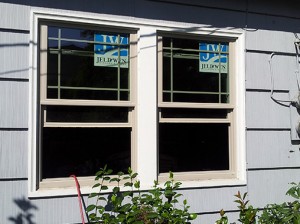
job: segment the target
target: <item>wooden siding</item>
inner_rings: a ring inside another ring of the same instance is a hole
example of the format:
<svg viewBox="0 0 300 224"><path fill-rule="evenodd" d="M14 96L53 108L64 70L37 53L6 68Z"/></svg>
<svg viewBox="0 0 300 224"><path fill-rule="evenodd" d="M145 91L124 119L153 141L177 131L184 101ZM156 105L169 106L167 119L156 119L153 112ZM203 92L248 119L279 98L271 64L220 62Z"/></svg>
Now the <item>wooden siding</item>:
<svg viewBox="0 0 300 224"><path fill-rule="evenodd" d="M246 56L246 88L251 90L252 89L271 90L272 87L271 82L271 78L269 61L270 59L271 53L248 52ZM295 56L279 55L274 55L272 58L272 65L274 84L274 90L289 90L292 88L297 88L297 82L295 73L297 69L296 58Z"/></svg>
<svg viewBox="0 0 300 224"><path fill-rule="evenodd" d="M271 129L277 128L280 129L285 129L290 128L290 112L289 108L276 103L270 98L270 91L247 91L246 94L246 124L247 128L253 128L260 129L258 128ZM285 100L289 100L289 94L284 92L279 92L274 93L274 97Z"/></svg>
<svg viewBox="0 0 300 224"><path fill-rule="evenodd" d="M0 120L0 128L28 128L28 90L29 92L28 85L28 81L20 81L0 80L0 115L1 119Z"/></svg>
<svg viewBox="0 0 300 224"><path fill-rule="evenodd" d="M0 29L12 29L21 31L26 30L30 31L29 30L30 26L30 20L29 22L30 14L30 8L31 7L22 5L14 4L9 4L0 2L0 8L1 16L0 25ZM12 1L7 1L10 2L14 2Z"/></svg>
<svg viewBox="0 0 300 224"><path fill-rule="evenodd" d="M0 32L0 79L7 78L15 78L28 79L29 63L29 34L20 33Z"/></svg>
<svg viewBox="0 0 300 224"><path fill-rule="evenodd" d="M184 195L191 207L192 212L200 213L217 212L221 209L228 210L236 210L236 205L233 201L234 197L232 196L239 191L244 192L248 191L246 186L236 186L232 187L224 186L225 187L207 188L191 189L179 191Z"/></svg>
<svg viewBox="0 0 300 224"><path fill-rule="evenodd" d="M0 179L7 178L27 178L27 163L28 159L27 141L28 137L27 135L27 131L17 130L0 130Z"/></svg>
<svg viewBox="0 0 300 224"><path fill-rule="evenodd" d="M264 169L272 168L289 167L300 167L300 158L299 149L298 145L292 145L290 138L290 130L254 130L249 130L247 133L247 165L248 169L253 169L257 168Z"/></svg>
<svg viewBox="0 0 300 224"><path fill-rule="evenodd" d="M290 187L289 183L294 182L299 182L299 177L300 169L275 169L273 170L254 170L248 172L248 179L249 199L253 205L259 207L263 208L266 204L273 203L282 203L287 200L293 199L285 195L286 192Z"/></svg>

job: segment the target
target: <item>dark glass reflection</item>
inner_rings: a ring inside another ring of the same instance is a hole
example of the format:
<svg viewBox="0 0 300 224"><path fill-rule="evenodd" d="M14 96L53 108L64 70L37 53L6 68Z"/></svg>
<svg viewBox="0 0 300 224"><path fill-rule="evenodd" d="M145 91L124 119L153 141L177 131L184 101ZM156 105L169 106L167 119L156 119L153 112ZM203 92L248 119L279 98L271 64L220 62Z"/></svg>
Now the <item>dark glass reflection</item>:
<svg viewBox="0 0 300 224"><path fill-rule="evenodd" d="M201 124L179 123L159 123L159 172L162 173L172 171L177 172L200 171L229 170L229 164L228 124Z"/></svg>
<svg viewBox="0 0 300 224"><path fill-rule="evenodd" d="M130 153L131 144L130 140L131 132L131 128L43 128L42 132L43 136L42 149L42 178L51 178L68 177L72 174L79 176L93 176L102 167L107 164L109 168L113 169L115 173L119 171L126 171L131 164Z"/></svg>
<svg viewBox="0 0 300 224"><path fill-rule="evenodd" d="M121 123L128 122L128 108L120 107L104 107L82 106L46 106L46 121L49 122L88 122L94 123L98 122L111 123Z"/></svg>
<svg viewBox="0 0 300 224"><path fill-rule="evenodd" d="M129 36L128 34L111 33L84 29L49 27L48 34L48 56L47 93L47 97L57 99L76 99L99 100L129 100L129 62L125 63L124 61L129 56L124 56L129 49L128 43L125 41L122 46L117 46L118 40L117 36L120 35L120 41L128 40ZM121 56L126 58L121 58L120 69L118 63L112 63L105 66L96 62L99 58L99 52L105 52L105 57L103 56L101 60L109 60L114 61L118 59L119 51ZM94 34L106 36L106 41L111 41L109 45L97 43L93 43L96 36ZM109 58L105 58L109 53L113 54ZM112 35L115 39L111 39L108 35ZM59 40L59 30L61 31Z"/></svg>
<svg viewBox="0 0 300 224"><path fill-rule="evenodd" d="M220 48L222 51L228 52L228 43L209 42L198 40L190 40L164 37L163 40L163 81L163 89L164 93L170 92L170 95L163 95L163 101L168 102L187 102L210 103L224 103L220 94L229 94L228 71L228 54L220 54ZM202 53L198 53L200 49ZM200 55L201 57L201 64L200 61Z"/></svg>
<svg viewBox="0 0 300 224"><path fill-rule="evenodd" d="M164 118L223 118L223 119L227 118L228 112L228 110L222 109L199 109L181 108L161 108L161 117Z"/></svg>

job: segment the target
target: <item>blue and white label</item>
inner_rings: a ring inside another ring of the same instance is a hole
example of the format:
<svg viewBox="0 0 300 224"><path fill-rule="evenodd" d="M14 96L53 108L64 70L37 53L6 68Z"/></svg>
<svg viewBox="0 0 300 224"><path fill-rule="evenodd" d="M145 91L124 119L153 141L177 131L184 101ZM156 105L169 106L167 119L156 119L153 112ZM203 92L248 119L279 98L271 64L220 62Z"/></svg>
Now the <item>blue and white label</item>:
<svg viewBox="0 0 300 224"><path fill-rule="evenodd" d="M95 44L94 47L94 66L111 67L116 67L120 66L122 68L128 68L128 46L129 38L126 36L110 35L96 34L95 33L94 38L96 42L101 42L101 44ZM124 45L126 46L121 46Z"/></svg>
<svg viewBox="0 0 300 224"><path fill-rule="evenodd" d="M199 70L200 72L213 73L227 73L228 69L228 44L218 44L200 43L199 45L199 49L203 51L211 51L209 52L200 52L199 57Z"/></svg>

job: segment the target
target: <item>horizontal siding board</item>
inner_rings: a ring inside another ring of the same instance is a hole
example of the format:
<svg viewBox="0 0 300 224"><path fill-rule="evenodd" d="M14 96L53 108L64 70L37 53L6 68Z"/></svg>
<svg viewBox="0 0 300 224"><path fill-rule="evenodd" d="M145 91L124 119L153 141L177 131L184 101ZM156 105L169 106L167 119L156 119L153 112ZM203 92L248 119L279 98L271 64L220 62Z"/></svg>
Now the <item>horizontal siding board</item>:
<svg viewBox="0 0 300 224"><path fill-rule="evenodd" d="M28 79L29 75L29 34L16 33L0 32L0 78L23 78Z"/></svg>
<svg viewBox="0 0 300 224"><path fill-rule="evenodd" d="M234 197L232 196L235 194L239 191L247 191L247 187L245 186L239 187L241 186L238 186L234 187L215 188L201 189L195 189L183 190L179 192L183 194L183 198L187 199L189 205L191 206L190 209L191 212L201 213L210 212L214 212L218 211L223 208L225 210L232 210L236 209L236 205L233 201Z"/></svg>
<svg viewBox="0 0 300 224"><path fill-rule="evenodd" d="M284 18L272 16L252 14L250 13L248 17L247 29L248 31L246 37L246 50L252 50L263 51L292 53L296 53L294 42L296 38L295 37L294 33L300 33L299 25L300 19L294 19Z"/></svg>
<svg viewBox="0 0 300 224"><path fill-rule="evenodd" d="M135 12L135 16L140 18L160 20L160 22L167 21L169 25L170 23L169 21L185 23L192 23L197 24L186 30L189 31L198 30L202 28L213 28L218 29L221 27L231 29L239 28L244 27L245 23L245 12L238 12L220 9L207 8L188 6L190 5L181 5L171 4L164 2L147 1L143 1L136 1Z"/></svg>
<svg viewBox="0 0 300 224"><path fill-rule="evenodd" d="M19 215L23 214L26 209L26 208L30 208L31 203L25 203L28 202L27 197L27 181L22 180L20 181L0 181L0 188L2 205L0 211L0 223L21 223L19 222L13 222L13 220L17 220ZM23 211L21 208L21 204L17 204L20 203L23 202L24 207ZM30 213L35 210L28 209L28 213ZM32 221L36 221L33 216Z"/></svg>
<svg viewBox="0 0 300 224"><path fill-rule="evenodd" d="M263 168L286 167L300 167L300 151L298 150L299 146L291 144L290 131L275 131L247 131L247 167L251 169L252 168Z"/></svg>
<svg viewBox="0 0 300 224"><path fill-rule="evenodd" d="M275 52L296 53L295 47L294 44L295 37L293 33L289 32L282 31L264 30L257 30L255 31L247 32L246 39L246 49L249 50L264 51Z"/></svg>
<svg viewBox="0 0 300 224"><path fill-rule="evenodd" d="M285 201L292 199L284 194L286 193L290 186L289 183L294 182L299 182L300 169L292 170L270 170L248 171L248 187L249 197L250 203L257 207L263 207L269 203L281 203Z"/></svg>
<svg viewBox="0 0 300 224"><path fill-rule="evenodd" d="M29 30L30 26L30 7L28 6L23 5L11 4L0 2L0 11L1 13L0 28L5 29L27 30ZM8 1L11 2L13 1Z"/></svg>
<svg viewBox="0 0 300 224"><path fill-rule="evenodd" d="M269 62L271 54L257 53L251 52L247 52L246 57L246 89L258 89L271 90L272 87L271 82L271 77L270 66ZM274 90L285 90L296 89L297 85L296 72L298 68L296 61L296 56L292 56L274 55L272 58L272 71L274 83Z"/></svg>
<svg viewBox="0 0 300 224"><path fill-rule="evenodd" d="M246 9L246 1L234 0L224 2L223 0L196 0L198 1L192 0L184 0L186 1L178 0L152 0L153 2L157 1L158 2L167 2L182 5L189 5L197 7L203 7L220 8L230 10L230 11L235 10L242 11Z"/></svg>
<svg viewBox="0 0 300 224"><path fill-rule="evenodd" d="M28 128L28 87L29 83L24 81L5 81L1 80L0 83L0 128Z"/></svg>
<svg viewBox="0 0 300 224"><path fill-rule="evenodd" d="M77 197L66 197L64 198L47 198L35 200L32 200L33 204L34 202L38 208L40 208L38 212L35 213L35 217L37 221L37 223L50 223L48 224L57 223L81 223L80 212Z"/></svg>
<svg viewBox="0 0 300 224"><path fill-rule="evenodd" d="M249 11L258 13L267 14L272 14L280 16L293 17L300 18L299 13L300 4L298 0L290 0L287 2L283 1L265 0L250 0L252 1L248 1L248 7Z"/></svg>
<svg viewBox="0 0 300 224"><path fill-rule="evenodd" d="M282 31L294 33L300 32L298 25L300 18L289 18L265 14L261 14L249 13L247 22L247 27L250 28L255 28L263 30L267 30Z"/></svg>
<svg viewBox="0 0 300 224"><path fill-rule="evenodd" d="M278 129L290 128L290 112L289 107L285 107L273 101L270 97L270 92L263 92L247 91L246 94L246 124L247 128L280 128ZM289 100L289 94L280 92L281 93L275 92L274 95L275 98L285 100Z"/></svg>
<svg viewBox="0 0 300 224"><path fill-rule="evenodd" d="M17 220L21 214L26 215L31 214L31 222L34 223L52 224L55 223L81 223L79 207L78 200L76 196L72 197L58 198L50 198L28 199L27 194L27 181L0 181L0 192L6 192L3 194L1 194L1 201L5 202L5 206L2 206L0 210L0 223L11 223L11 220ZM21 206L23 209L22 211Z"/></svg>
<svg viewBox="0 0 300 224"><path fill-rule="evenodd" d="M24 26L24 28L29 29L29 25L30 19L29 20L30 7L42 7L46 10L52 11L57 11L57 9L69 10L76 14L76 11L96 13L100 13L114 15L133 16L134 10L133 4L134 0L122 0L122 3L118 0L114 0L106 1L105 4L99 4L99 1L95 0L91 0L86 4L82 4L82 0L73 0L71 5L68 1L51 1L29 0L2 0L2 2L15 3L19 5L9 4L3 3L2 8L9 10L10 15L7 15L8 18L6 24L10 25L9 20L13 21L19 19L19 18L25 20L16 22L11 25L17 25L21 27ZM20 10L20 16L16 18L13 17L16 9Z"/></svg>
<svg viewBox="0 0 300 224"><path fill-rule="evenodd" d="M0 178L27 178L27 156L28 152L27 147L27 131L6 131L0 130Z"/></svg>

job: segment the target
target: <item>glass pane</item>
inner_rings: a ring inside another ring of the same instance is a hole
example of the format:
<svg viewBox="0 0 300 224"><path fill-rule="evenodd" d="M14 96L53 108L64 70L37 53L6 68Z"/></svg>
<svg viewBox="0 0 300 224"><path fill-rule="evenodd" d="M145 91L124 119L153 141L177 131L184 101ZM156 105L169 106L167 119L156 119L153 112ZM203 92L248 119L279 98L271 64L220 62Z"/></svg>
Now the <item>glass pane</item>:
<svg viewBox="0 0 300 224"><path fill-rule="evenodd" d="M57 86L58 84L58 74L57 76L58 68L58 56L54 54L49 54L48 57L47 76L47 86L48 84L47 93L47 98L57 98L58 96L57 88L51 88L51 86ZM43 75L47 75L45 74L40 74Z"/></svg>
<svg viewBox="0 0 300 224"><path fill-rule="evenodd" d="M201 171L229 170L229 144L228 140L229 136L228 129L228 124L200 124L178 123L159 123L159 172L163 173L171 171L176 172Z"/></svg>
<svg viewBox="0 0 300 224"><path fill-rule="evenodd" d="M174 86L174 90L187 91L200 92L218 92L219 88L219 78L218 74L214 73L200 73L198 68L199 68L199 59L173 58L174 67L173 65L174 71L173 70L174 80L173 82Z"/></svg>
<svg viewBox="0 0 300 224"><path fill-rule="evenodd" d="M45 111L46 109L46 122L77 122L82 123L89 122L94 123L99 122L108 123L124 123L128 122L128 108L118 107L102 107L84 106L86 107L80 106L46 106Z"/></svg>
<svg viewBox="0 0 300 224"><path fill-rule="evenodd" d="M42 133L42 178L51 178L68 177L72 174L79 176L94 176L97 171L106 164L110 168L114 170L114 174L119 171L127 171L127 170L131 163L130 151L131 151L131 128L43 128Z"/></svg>
<svg viewBox="0 0 300 224"><path fill-rule="evenodd" d="M125 34L113 33L82 29L58 27L49 27L48 31L48 67L47 86L48 98L65 99L109 100L120 100L129 101L129 35ZM128 91L120 97L120 91ZM52 93L54 93L53 89L56 89L57 95Z"/></svg>
<svg viewBox="0 0 300 224"><path fill-rule="evenodd" d="M229 94L228 77L228 43L210 42L198 40L171 38L164 38L162 39L168 43L163 44L163 91L171 93L169 100L164 97L163 101L168 102L187 102L210 103L224 103L221 99L221 94L225 93ZM218 97L212 96L218 94Z"/></svg>
<svg viewBox="0 0 300 224"><path fill-rule="evenodd" d="M176 93L174 94L173 95L173 101L178 102L191 102L212 103L218 103L219 101L219 94L192 94L180 93Z"/></svg>
<svg viewBox="0 0 300 224"><path fill-rule="evenodd" d="M222 109L199 109L181 108L162 108L161 111L161 117L164 118L221 118L219 119L223 118L223 119L227 118L228 110Z"/></svg>

